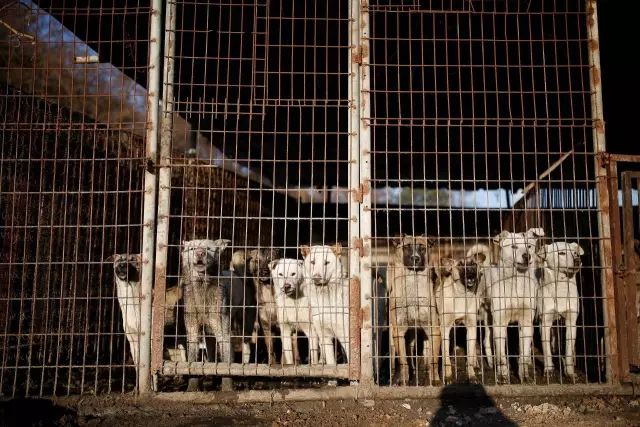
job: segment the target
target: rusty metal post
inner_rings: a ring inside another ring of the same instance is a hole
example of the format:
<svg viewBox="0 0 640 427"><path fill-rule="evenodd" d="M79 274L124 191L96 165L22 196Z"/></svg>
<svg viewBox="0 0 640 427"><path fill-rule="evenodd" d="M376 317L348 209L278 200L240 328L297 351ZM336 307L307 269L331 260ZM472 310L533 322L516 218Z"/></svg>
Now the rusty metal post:
<svg viewBox="0 0 640 427"><path fill-rule="evenodd" d="M151 336L152 296L154 273L155 232L157 185L157 175L156 171L159 123L159 98L161 65L160 60L160 44L162 37L161 19L163 0L152 0L149 48L149 73L147 93L147 114L146 149L147 167L145 171L142 250L141 285L141 303L140 310L141 322L140 345L140 363L138 369L138 393L145 394L151 392L150 364L151 360Z"/></svg>
<svg viewBox="0 0 640 427"><path fill-rule="evenodd" d="M359 339L358 358L354 358L354 364L358 364L360 384L369 386L373 384L373 363L372 354L373 344L372 323L371 224L371 194L370 190L371 162L370 148L371 144L371 133L367 122L370 116L369 89L370 85L368 63L368 43L369 21L368 2L364 0L352 0L350 4L350 45L352 51L350 65L349 94L351 100L349 122L351 145L351 170L350 174L351 188L358 188L355 198L350 198L352 224L351 241L358 241L357 251L352 251L351 260L358 265L359 279L359 288L351 287L358 292L359 305L356 317L359 328L355 331Z"/></svg>
<svg viewBox="0 0 640 427"><path fill-rule="evenodd" d="M171 146L173 130L173 87L175 66L174 61L175 52L176 2L172 1L167 4L165 23L164 72L159 170L158 197L155 270L156 276L154 291L152 337L152 347L151 372L155 379L162 369L163 359L163 341L166 288L169 226L171 174L170 161Z"/></svg>
<svg viewBox="0 0 640 427"><path fill-rule="evenodd" d="M610 383L620 380L619 364L613 361L619 357L618 347L615 301L615 287L612 264L611 231L606 161L606 146L603 113L601 71L600 62L598 20L596 0L586 0L590 74L591 104L593 125L594 163L599 206L598 213L598 230L600 255L602 292L605 298L604 310L605 334L605 350L607 358L607 378Z"/></svg>

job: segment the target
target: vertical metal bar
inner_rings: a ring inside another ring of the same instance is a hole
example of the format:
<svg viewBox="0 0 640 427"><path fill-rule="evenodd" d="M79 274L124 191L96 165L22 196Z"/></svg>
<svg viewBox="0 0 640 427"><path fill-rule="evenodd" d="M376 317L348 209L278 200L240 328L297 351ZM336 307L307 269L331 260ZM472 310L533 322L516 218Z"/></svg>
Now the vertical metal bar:
<svg viewBox="0 0 640 427"><path fill-rule="evenodd" d="M150 372L151 352L151 332L152 294L154 271L155 233L157 176L156 172L159 123L159 109L161 58L160 44L162 37L161 17L163 0L152 0L149 48L149 74L147 92L147 112L146 149L147 167L145 171L144 186L143 231L141 278L140 313L141 318L140 349L140 362L138 368L138 391L141 395L151 392Z"/></svg>
<svg viewBox="0 0 640 427"><path fill-rule="evenodd" d="M158 185L155 273L155 280L153 306L151 373L154 379L154 389L156 389L156 376L162 368L164 320L167 274L167 268L171 182L171 144L173 128L174 102L175 43L176 19L176 1L170 1L167 5L165 23L164 68L161 133L158 172L159 176Z"/></svg>
<svg viewBox="0 0 640 427"><path fill-rule="evenodd" d="M605 133L603 115L602 90L599 45L598 20L596 0L586 0L587 20L587 28L589 43L589 59L592 120L593 120L594 168L596 176L596 188L598 196L598 224L599 246L601 269L601 284L605 302L603 307L605 330L605 350L607 358L606 369L608 382L615 382L621 377L616 363L612 363L614 358L618 357L617 341L616 337L617 329L615 307L615 298L613 270L610 263L612 258L611 231L606 163L603 156L606 151Z"/></svg>
<svg viewBox="0 0 640 427"><path fill-rule="evenodd" d="M609 192L611 233L612 255L612 261L615 283L614 291L617 324L624 324L624 312L625 302L621 290L624 289L624 264L622 252L622 243L620 211L618 197L618 172L617 161L610 159L607 163L607 168ZM619 371L622 372L625 361L623 355L613 361ZM623 339L618 329L618 334L612 337L618 342Z"/></svg>
<svg viewBox="0 0 640 427"><path fill-rule="evenodd" d="M350 63L350 96L353 103L349 117L349 126L351 138L351 170L350 177L352 186L357 183L361 196L359 205L355 205L350 197L350 202L351 234L357 234L362 239L360 253L351 253L351 266L357 266L360 279L360 311L358 317L360 321L360 381L364 386L373 384L372 290L371 257L371 197L369 189L371 172L371 134L368 121L370 117L370 79L368 66L369 52L369 20L368 1L351 0L350 17L353 21L350 30L350 46L355 52ZM359 223L353 221L354 216Z"/></svg>
<svg viewBox="0 0 640 427"><path fill-rule="evenodd" d="M617 287L618 295L622 300L618 308L621 312L618 316L620 326L619 341L620 365L621 380L627 380L630 364L636 364L637 357L637 326L635 289L636 285L635 277L636 267L634 260L634 221L633 200L633 183L638 177L638 173L627 171L622 174L622 189L623 205L622 214L624 236L622 241L625 263L624 278L621 282L622 287Z"/></svg>

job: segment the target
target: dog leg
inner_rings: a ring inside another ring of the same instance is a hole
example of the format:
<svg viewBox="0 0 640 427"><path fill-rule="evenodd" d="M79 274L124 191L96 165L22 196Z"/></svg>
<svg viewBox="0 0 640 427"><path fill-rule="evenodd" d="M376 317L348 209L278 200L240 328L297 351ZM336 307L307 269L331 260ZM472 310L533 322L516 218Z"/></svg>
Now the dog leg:
<svg viewBox="0 0 640 427"><path fill-rule="evenodd" d="M308 339L309 347L309 363L316 366L319 362L319 346L318 335L312 325L307 331L307 329L303 330Z"/></svg>
<svg viewBox="0 0 640 427"><path fill-rule="evenodd" d="M445 381L450 384L453 380L452 376L452 372L451 359L449 351L450 342L450 338L451 325L448 324L442 327L442 334L443 356L443 360Z"/></svg>
<svg viewBox="0 0 640 427"><path fill-rule="evenodd" d="M187 362L196 362L198 358L199 350L199 335L198 331L199 327L197 320L197 316L193 315L185 315L185 325L187 340Z"/></svg>
<svg viewBox="0 0 640 427"><path fill-rule="evenodd" d="M394 332L393 340L396 351L398 356L400 371L400 381L402 385L407 385L409 378L409 373L407 357L406 352L406 343L405 338L406 328L400 327L393 328Z"/></svg>
<svg viewBox="0 0 640 427"><path fill-rule="evenodd" d="M441 383L438 366L438 362L440 354L442 337L440 328L439 319L436 308L432 306L431 311L431 324L429 328L429 339L432 341L430 351L431 349L431 355L428 366L429 372L429 378L432 385L440 385Z"/></svg>
<svg viewBox="0 0 640 427"><path fill-rule="evenodd" d="M477 323L474 318L465 320L467 324L467 374L469 382L476 382L477 380L475 370L478 364L476 352L477 334Z"/></svg>
<svg viewBox="0 0 640 427"><path fill-rule="evenodd" d="M290 365L294 363L293 344L292 339L292 327L288 324L282 324L280 325L282 344L282 364Z"/></svg>
<svg viewBox="0 0 640 427"><path fill-rule="evenodd" d="M565 365L565 375L575 383L576 379L575 366L575 346L577 330L577 323L578 313L574 312L575 313L568 313L565 319L566 331Z"/></svg>
<svg viewBox="0 0 640 427"><path fill-rule="evenodd" d="M265 345L266 343L268 358L268 364L271 365L275 363L276 359L273 346L273 338L271 325L267 322L263 322L262 329L264 333Z"/></svg>
<svg viewBox="0 0 640 427"><path fill-rule="evenodd" d="M131 354L134 366L135 366L136 371L139 367L139 348L138 337L136 333L126 333L127 340L129 344Z"/></svg>
<svg viewBox="0 0 640 427"><path fill-rule="evenodd" d="M229 363L233 361L233 358L231 352L231 332L230 319L220 313L214 313L209 321L209 326L215 335L218 349L219 349L220 355L219 361L222 363ZM244 362L246 356L247 360L250 356L250 345L245 346L246 337L242 337L243 341L243 353L242 357ZM249 350L246 355L245 354L245 350Z"/></svg>
<svg viewBox="0 0 640 427"><path fill-rule="evenodd" d="M553 367L552 348L551 344L552 326L554 318L554 315L549 313L544 313L541 317L541 331L542 343L544 359L544 374L548 377L552 375L554 369Z"/></svg>
<svg viewBox="0 0 640 427"><path fill-rule="evenodd" d="M484 348L485 355L488 367L493 370L494 364L494 360L491 339L492 328L489 322L489 315L488 310L484 309L482 311L484 334L483 340Z"/></svg>
<svg viewBox="0 0 640 427"><path fill-rule="evenodd" d="M329 330L324 327L321 331L320 342L324 356L326 365L337 365L336 357L332 341L332 336Z"/></svg>
<svg viewBox="0 0 640 427"><path fill-rule="evenodd" d="M507 383L509 380L509 369L506 355L507 327L505 326L494 324L493 329L494 340L496 356L497 380L498 383Z"/></svg>
<svg viewBox="0 0 640 427"><path fill-rule="evenodd" d="M519 331L521 335L520 343L519 374L522 382L531 382L534 378L530 375L533 334L533 319L528 318L520 321L522 324ZM533 312L531 312L531 317L533 317Z"/></svg>

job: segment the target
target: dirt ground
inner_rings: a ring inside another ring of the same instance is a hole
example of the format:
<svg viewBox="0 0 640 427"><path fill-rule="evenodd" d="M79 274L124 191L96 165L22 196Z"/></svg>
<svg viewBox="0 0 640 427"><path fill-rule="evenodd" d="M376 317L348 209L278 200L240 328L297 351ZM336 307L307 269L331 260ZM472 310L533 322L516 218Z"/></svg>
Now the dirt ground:
<svg viewBox="0 0 640 427"><path fill-rule="evenodd" d="M407 400L345 400L284 403L196 403L188 401L178 402L157 398L140 400L130 395L123 396L89 397L53 401L19 399L0 402L0 426L28 425L47 426L155 426L223 426L242 425L275 426L315 425L320 426L413 426L516 425L529 426L550 425L573 426L640 426L640 397L601 396L554 398L500 398L492 399L485 395L468 398L442 396L438 399Z"/></svg>

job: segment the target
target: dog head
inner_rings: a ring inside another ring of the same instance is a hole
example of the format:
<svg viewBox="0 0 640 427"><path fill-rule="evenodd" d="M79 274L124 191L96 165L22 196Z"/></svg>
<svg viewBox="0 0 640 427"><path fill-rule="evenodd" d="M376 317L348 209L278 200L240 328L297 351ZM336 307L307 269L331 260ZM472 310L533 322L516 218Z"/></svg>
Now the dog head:
<svg viewBox="0 0 640 427"><path fill-rule="evenodd" d="M580 257L585 254L583 249L578 243L556 242L551 244L543 246L538 253L539 257L544 260L545 266L549 269L564 273L571 278L573 276L579 271L582 266L582 261Z"/></svg>
<svg viewBox="0 0 640 427"><path fill-rule="evenodd" d="M303 264L304 268L304 277L312 281L317 286L325 286L332 282L339 280L343 277L343 269L340 257L342 250L342 246L338 243L333 246L318 245L309 247L305 245L301 246L301 250L304 260Z"/></svg>
<svg viewBox="0 0 640 427"><path fill-rule="evenodd" d="M468 290L475 293L480 280L480 266L477 261L475 257L466 257L456 262L456 266L459 274L459 279L465 286Z"/></svg>
<svg viewBox="0 0 640 427"><path fill-rule="evenodd" d="M520 272L524 272L535 266L538 240L545 235L543 228L531 228L526 232L514 233L507 231L503 231L492 240L499 246L499 257L501 265L514 267Z"/></svg>
<svg viewBox="0 0 640 427"><path fill-rule="evenodd" d="M107 258L106 262L113 262L115 276L120 280L127 282L139 282L141 275L141 254L115 254Z"/></svg>
<svg viewBox="0 0 640 427"><path fill-rule="evenodd" d="M279 251L275 249L256 249L251 251L247 255L247 269L249 274L257 279L262 284L270 284L271 274L269 263L274 260L280 257Z"/></svg>
<svg viewBox="0 0 640 427"><path fill-rule="evenodd" d="M183 241L182 258L182 268L185 275L194 277L211 276L215 276L219 274L219 268L221 264L221 256L224 251L232 241L225 239L212 240L202 239Z"/></svg>
<svg viewBox="0 0 640 427"><path fill-rule="evenodd" d="M285 258L269 262L269 268L271 272L271 276L274 286L275 292L284 294L295 299L299 295L300 287L304 278L303 269L304 265L303 261L292 259Z"/></svg>
<svg viewBox="0 0 640 427"><path fill-rule="evenodd" d="M434 245L435 241L424 236L415 236L403 235L403 236L396 238L393 242L396 247L396 260L402 264L408 269L414 271L424 271L428 265L428 249Z"/></svg>

